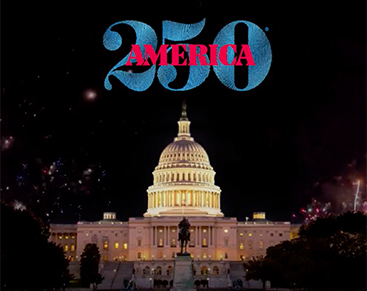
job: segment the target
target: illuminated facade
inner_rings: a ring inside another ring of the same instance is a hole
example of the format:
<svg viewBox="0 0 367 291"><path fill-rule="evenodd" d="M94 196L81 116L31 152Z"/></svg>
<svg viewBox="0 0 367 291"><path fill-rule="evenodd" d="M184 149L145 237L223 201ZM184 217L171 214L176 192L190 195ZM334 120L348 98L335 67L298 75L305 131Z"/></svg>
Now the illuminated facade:
<svg viewBox="0 0 367 291"><path fill-rule="evenodd" d="M127 221L120 221L116 219L115 213L104 213L103 220L94 222L81 221L74 225L65 225L55 224L51 225L51 239L64 247L67 256L75 261L79 259L86 243L95 243L99 248L103 261L130 261L135 262L135 269L143 272L148 262L168 262L173 259L179 250L178 237L178 224L184 215L190 218L191 230L191 238L188 249L194 260L202 262L221 262L240 261L256 256L265 255L268 247L274 245L291 238L291 226L289 222L274 222L266 220L265 213L253 213L253 220L239 221L233 217L224 217L220 207L221 191L214 181L215 173L210 164L208 156L203 147L193 140L190 134L190 122L187 118L185 108L183 108L182 116L178 123L178 136L163 151L160 157L158 165L153 172L153 185L147 188L147 210L142 217L131 218ZM230 267L222 264L217 266L218 270L224 271ZM209 266L203 264L200 268ZM144 266L139 265L145 262Z"/></svg>

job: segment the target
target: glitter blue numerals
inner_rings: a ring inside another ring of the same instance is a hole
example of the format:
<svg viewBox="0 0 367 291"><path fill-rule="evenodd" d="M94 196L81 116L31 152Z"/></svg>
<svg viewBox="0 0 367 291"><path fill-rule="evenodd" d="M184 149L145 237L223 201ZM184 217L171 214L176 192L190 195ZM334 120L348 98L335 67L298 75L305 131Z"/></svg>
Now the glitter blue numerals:
<svg viewBox="0 0 367 291"><path fill-rule="evenodd" d="M104 34L103 39L103 44L106 49L113 51L119 49L122 43L122 39L119 33L110 29L119 24L125 24L131 26L134 30L136 34L136 44L140 46L142 54L145 55L145 51L144 44L151 44L155 51L157 48L157 37L155 31L148 25L142 22L136 21L123 21L115 23L108 28ZM156 69L156 65L152 65L148 70L141 73L128 72L117 69L125 65L130 55L128 54L110 70L105 79L104 85L107 90L111 90L112 86L109 80L109 76L114 76L127 87L132 90L141 92L147 90L151 85L154 80ZM131 62L136 62L136 60L132 58Z"/></svg>
<svg viewBox="0 0 367 291"><path fill-rule="evenodd" d="M235 44L234 32L235 26L239 23L245 23L248 28L248 44L251 50L255 64L255 66L248 66L248 83L246 87L242 89L236 87L235 82L235 66L222 65L219 61L217 66L213 66L214 71L220 81L229 88L236 91L247 91L252 89L259 85L266 77L270 69L272 58L270 43L264 32L256 25L252 22L240 20L241 21L234 21L223 27L214 40L214 44L218 44L220 47L226 44ZM234 58L234 52L229 48L227 58L230 64ZM216 56L219 60L219 49Z"/></svg>
<svg viewBox="0 0 367 291"><path fill-rule="evenodd" d="M158 78L163 87L169 90L174 91L184 91L192 89L197 87L203 83L208 76L210 72L210 66L201 66L197 57L198 66L190 66L188 80L185 86L181 87L183 88L176 89L169 87L169 83L175 80L177 76L177 71L175 67L169 64L168 66L160 66L157 72ZM196 23L190 24L186 24L170 21L163 21L162 26L162 44L165 44L165 40L176 41L185 41L191 39L195 37L201 32L204 27L205 23L205 18L201 21ZM186 43L186 50L189 55L189 47ZM204 56L209 64L209 59L207 55Z"/></svg>

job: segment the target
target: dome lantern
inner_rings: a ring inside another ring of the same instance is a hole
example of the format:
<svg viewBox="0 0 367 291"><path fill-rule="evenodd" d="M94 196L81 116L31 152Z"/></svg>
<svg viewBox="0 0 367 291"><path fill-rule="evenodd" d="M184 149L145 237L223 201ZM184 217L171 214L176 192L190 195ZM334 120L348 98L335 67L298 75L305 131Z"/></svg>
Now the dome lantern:
<svg viewBox="0 0 367 291"><path fill-rule="evenodd" d="M192 140L193 142L193 138L191 138L190 129L190 122L187 117L186 106L185 100L182 105L182 112L180 120L178 121L179 129L178 133L178 137L175 138L175 140L185 140L183 139Z"/></svg>

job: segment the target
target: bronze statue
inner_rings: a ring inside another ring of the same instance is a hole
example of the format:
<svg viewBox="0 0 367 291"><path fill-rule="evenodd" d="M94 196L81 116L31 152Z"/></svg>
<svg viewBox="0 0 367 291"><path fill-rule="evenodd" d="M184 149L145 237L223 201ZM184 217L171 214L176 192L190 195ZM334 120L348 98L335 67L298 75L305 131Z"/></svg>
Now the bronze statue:
<svg viewBox="0 0 367 291"><path fill-rule="evenodd" d="M185 248L185 252L186 254L187 252L187 245L189 240L190 242L190 234L189 227L190 229L190 224L187 218L185 217L183 217L182 221L178 224L179 230L179 235L178 240L180 241L181 253L182 254L184 253L183 250L183 248Z"/></svg>

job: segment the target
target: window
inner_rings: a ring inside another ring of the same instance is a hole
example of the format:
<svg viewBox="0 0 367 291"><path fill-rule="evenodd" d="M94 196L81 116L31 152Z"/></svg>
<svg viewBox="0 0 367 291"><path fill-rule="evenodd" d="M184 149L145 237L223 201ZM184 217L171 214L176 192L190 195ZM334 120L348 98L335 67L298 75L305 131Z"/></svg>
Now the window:
<svg viewBox="0 0 367 291"><path fill-rule="evenodd" d="M214 265L212 274L214 275L218 275L219 273L219 269L216 265L215 267Z"/></svg>
<svg viewBox="0 0 367 291"><path fill-rule="evenodd" d="M158 254L158 258L162 258L163 256L162 251L159 251Z"/></svg>
<svg viewBox="0 0 367 291"><path fill-rule="evenodd" d="M159 238L158 246L161 247L163 247L163 239L161 238Z"/></svg>
<svg viewBox="0 0 367 291"><path fill-rule="evenodd" d="M107 254L104 254L103 256L103 260L106 261L108 260L108 258Z"/></svg>
<svg viewBox="0 0 367 291"><path fill-rule="evenodd" d="M248 243L249 249L252 249L252 242L250 242Z"/></svg>
<svg viewBox="0 0 367 291"><path fill-rule="evenodd" d="M71 239L74 239L75 237L75 233L71 233Z"/></svg>
<svg viewBox="0 0 367 291"><path fill-rule="evenodd" d="M228 238L225 238L224 241L224 246L228 247Z"/></svg>
<svg viewBox="0 0 367 291"><path fill-rule="evenodd" d="M275 235L272 233L270 233L270 236L273 237Z"/></svg>
<svg viewBox="0 0 367 291"><path fill-rule="evenodd" d="M264 244L262 240L260 240L259 243L259 249L263 249Z"/></svg>
<svg viewBox="0 0 367 291"><path fill-rule="evenodd" d="M227 259L228 259L228 255L226 251L224 254L224 258Z"/></svg>
<svg viewBox="0 0 367 291"><path fill-rule="evenodd" d="M64 245L64 251L68 251L68 245Z"/></svg>
<svg viewBox="0 0 367 291"><path fill-rule="evenodd" d="M228 229L224 229L224 232L227 233L228 233Z"/></svg>
<svg viewBox="0 0 367 291"><path fill-rule="evenodd" d="M172 252L172 258L175 258L175 252Z"/></svg>
<svg viewBox="0 0 367 291"><path fill-rule="evenodd" d="M204 265L201 269L201 275L207 275L208 273L207 267L205 266Z"/></svg>
<svg viewBox="0 0 367 291"><path fill-rule="evenodd" d="M171 242L171 247L176 247L176 243L175 239L172 239Z"/></svg>
<svg viewBox="0 0 367 291"><path fill-rule="evenodd" d="M138 252L137 254L137 258L140 259L141 259L141 252ZM145 272L145 269L144 270Z"/></svg>
<svg viewBox="0 0 367 291"><path fill-rule="evenodd" d="M108 243L109 242L105 241L103 243L103 249L107 250L108 248Z"/></svg>
<svg viewBox="0 0 367 291"><path fill-rule="evenodd" d="M115 233L115 237L118 237L118 233Z"/></svg>
<svg viewBox="0 0 367 291"><path fill-rule="evenodd" d="M283 233L279 233L279 236L283 236Z"/></svg>
<svg viewBox="0 0 367 291"><path fill-rule="evenodd" d="M119 243L117 242L116 241L114 245L115 249L118 249L119 247Z"/></svg>
<svg viewBox="0 0 367 291"><path fill-rule="evenodd" d="M206 238L203 238L202 241L202 245L203 247L207 247L207 242Z"/></svg>
<svg viewBox="0 0 367 291"><path fill-rule="evenodd" d="M240 249L242 250L244 248L243 243L240 243L239 248Z"/></svg>
<svg viewBox="0 0 367 291"><path fill-rule="evenodd" d="M159 266L158 266L155 271L155 274L158 275L162 275L162 268Z"/></svg>
<svg viewBox="0 0 367 291"><path fill-rule="evenodd" d="M261 237L264 235L261 233L258 235Z"/></svg>
<svg viewBox="0 0 367 291"><path fill-rule="evenodd" d="M243 235L242 231L239 235L241 238Z"/></svg>
<svg viewBox="0 0 367 291"><path fill-rule="evenodd" d="M203 254L203 258L206 259L207 257L207 255L205 251Z"/></svg>
<svg viewBox="0 0 367 291"><path fill-rule="evenodd" d="M74 259L73 256L70 256L69 259L71 262L75 260Z"/></svg>
<svg viewBox="0 0 367 291"><path fill-rule="evenodd" d="M73 244L71 244L70 249L70 251L75 251L75 245Z"/></svg>
<svg viewBox="0 0 367 291"><path fill-rule="evenodd" d="M167 275L172 275L173 270L172 267L173 266L168 266L167 271Z"/></svg>
<svg viewBox="0 0 367 291"><path fill-rule="evenodd" d="M124 243L123 246L124 249L127 249L127 245L128 247L127 243Z"/></svg>
<svg viewBox="0 0 367 291"><path fill-rule="evenodd" d="M63 238L62 234L58 234L58 239L62 239Z"/></svg>
<svg viewBox="0 0 367 291"><path fill-rule="evenodd" d="M207 230L205 229L203 229L203 233L206 233Z"/></svg>
<svg viewBox="0 0 367 291"><path fill-rule="evenodd" d="M64 236L65 239L68 239L69 237L68 233L65 233Z"/></svg>
<svg viewBox="0 0 367 291"><path fill-rule="evenodd" d="M251 237L252 235L252 233L249 233L248 236Z"/></svg>
<svg viewBox="0 0 367 291"><path fill-rule="evenodd" d="M139 246L140 248L141 244L141 238L138 238L137 241L137 246Z"/></svg>

